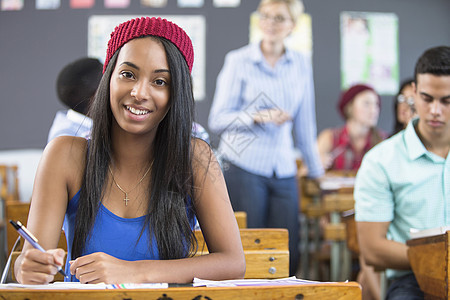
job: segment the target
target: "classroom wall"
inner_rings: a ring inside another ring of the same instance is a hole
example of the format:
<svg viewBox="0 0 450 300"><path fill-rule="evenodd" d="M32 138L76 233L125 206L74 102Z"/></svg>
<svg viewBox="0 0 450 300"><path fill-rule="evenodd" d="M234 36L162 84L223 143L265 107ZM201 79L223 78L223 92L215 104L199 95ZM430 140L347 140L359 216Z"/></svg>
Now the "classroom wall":
<svg viewBox="0 0 450 300"><path fill-rule="evenodd" d="M111 14L153 15L182 14L204 15L207 23L206 42L206 100L197 103L197 121L207 127L207 119L215 87L216 77L222 66L224 57L228 51L245 45L248 41L249 14L254 11L259 1L255 0L242 0L239 8L217 8L212 5L212 0L205 0L205 5L201 8L178 8L175 0L169 0L166 8L142 8L139 1L133 0L129 9L104 9L103 1L97 0L94 9L69 9L69 0L64 0L60 9L44 11L35 9L35 0L26 0L24 9L20 11L0 11L0 61L1 75L0 82L1 102L0 115L0 150L24 148L42 148L46 145L47 134L57 110L63 108L57 99L55 89L55 80L58 73L65 64L87 54L87 23L89 16ZM340 69L339 12L344 11L393 12L399 17L400 79L413 75L413 66L418 57L426 48L439 45L450 45L450 0L445 0L304 0L306 10L312 17L313 41L313 62L316 96L316 112L318 129L343 124L335 108L340 89ZM383 96L380 127L387 131L392 131L392 96ZM213 137L213 144L218 140Z"/></svg>

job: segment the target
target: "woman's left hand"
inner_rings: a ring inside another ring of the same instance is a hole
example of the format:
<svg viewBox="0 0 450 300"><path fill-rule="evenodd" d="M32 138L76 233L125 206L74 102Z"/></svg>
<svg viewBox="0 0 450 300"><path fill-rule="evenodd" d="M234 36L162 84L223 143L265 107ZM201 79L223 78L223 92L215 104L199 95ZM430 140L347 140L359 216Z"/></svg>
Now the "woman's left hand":
<svg viewBox="0 0 450 300"><path fill-rule="evenodd" d="M134 282L132 278L134 273L131 268L131 262L118 259L102 252L98 252L77 258L76 260L70 261L70 273L75 276L82 283L104 283L111 284L115 283Z"/></svg>

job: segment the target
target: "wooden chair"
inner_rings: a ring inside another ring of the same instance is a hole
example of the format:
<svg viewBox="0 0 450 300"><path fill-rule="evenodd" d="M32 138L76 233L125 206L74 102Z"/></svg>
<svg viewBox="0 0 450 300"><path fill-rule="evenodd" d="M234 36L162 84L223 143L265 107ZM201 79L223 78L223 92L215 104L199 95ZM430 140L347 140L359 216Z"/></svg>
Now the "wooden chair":
<svg viewBox="0 0 450 300"><path fill-rule="evenodd" d="M330 216L330 222L324 226L324 241L331 241L330 274L330 279L333 281L341 281L350 279L351 271L351 263L352 261L351 254L346 247L347 243L347 235L346 224L342 220L341 215L343 212L354 208L353 187L343 187L336 190L336 191L324 193L322 197L322 201L324 209Z"/></svg>
<svg viewBox="0 0 450 300"><path fill-rule="evenodd" d="M240 234L246 260L246 271L245 278L281 278L289 276L289 258L288 235L287 229L240 229ZM209 253L202 234L199 229L195 234L198 241L198 251L195 255L203 255Z"/></svg>
<svg viewBox="0 0 450 300"><path fill-rule="evenodd" d="M299 207L301 215L301 227L300 239L301 243L300 274L300 278L319 280L319 267L320 259L318 259L318 254L320 251L320 247L322 238L322 234L320 226L320 218L326 213L320 201L320 195L321 193L319 185L315 182L304 176L298 176L299 196ZM300 164L299 172L300 174L301 166Z"/></svg>
<svg viewBox="0 0 450 300"><path fill-rule="evenodd" d="M11 252L14 244L18 237L19 236L16 230L9 224L9 220L19 221L26 226L27 222L30 203L24 203L16 201L7 201L5 209L5 217L7 224L7 232L6 230L7 238L7 253ZM67 251L67 246L65 236L62 230L60 240L58 244L58 248L61 248ZM15 251L21 251L23 246L23 240L21 239L20 243L16 247Z"/></svg>
<svg viewBox="0 0 450 300"><path fill-rule="evenodd" d="M18 169L18 165L5 165L1 164L0 167L1 187L0 192L0 196L3 201L10 201L14 200L19 201L19 188Z"/></svg>
<svg viewBox="0 0 450 300"><path fill-rule="evenodd" d="M26 226L27 222L30 205L30 203L26 203L15 201L7 201L5 205L5 215L7 230L6 229L7 239L7 253L11 253L11 264L10 269L13 269L14 264L22 249L24 242L22 237L12 252L14 244L19 236L16 230L9 224L9 220L19 221ZM62 230L60 240L58 244L58 248L63 248L67 253L67 245L65 236ZM62 275L58 273L55 277L55 281L63 281L64 279ZM15 280L14 272L11 272L11 278L14 282Z"/></svg>
<svg viewBox="0 0 450 300"><path fill-rule="evenodd" d="M301 211L303 215L302 230L302 242L301 277L306 278L320 280L331 280L333 281L349 279L350 268L349 255L346 255L344 247L347 238L346 231L346 224L341 221L340 214L344 211L352 209L354 205L354 201L352 193L351 178L355 176L355 171L327 171L324 182L318 183L301 176L299 182L301 193ZM320 219L330 219L324 226L318 225ZM327 241L331 243L331 250L327 243L322 242ZM341 266L343 260L344 267L343 272ZM311 273L309 270L310 263L312 267ZM328 272L331 272L329 279Z"/></svg>

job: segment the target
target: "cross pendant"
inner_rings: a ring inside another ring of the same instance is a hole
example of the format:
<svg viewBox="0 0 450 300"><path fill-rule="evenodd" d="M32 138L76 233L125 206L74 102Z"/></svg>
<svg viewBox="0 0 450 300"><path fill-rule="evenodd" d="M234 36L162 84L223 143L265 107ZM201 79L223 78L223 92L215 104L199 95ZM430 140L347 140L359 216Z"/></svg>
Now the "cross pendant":
<svg viewBox="0 0 450 300"><path fill-rule="evenodd" d="M129 200L128 195L129 194L125 193L125 198L123 199L125 202L126 207L127 205Z"/></svg>

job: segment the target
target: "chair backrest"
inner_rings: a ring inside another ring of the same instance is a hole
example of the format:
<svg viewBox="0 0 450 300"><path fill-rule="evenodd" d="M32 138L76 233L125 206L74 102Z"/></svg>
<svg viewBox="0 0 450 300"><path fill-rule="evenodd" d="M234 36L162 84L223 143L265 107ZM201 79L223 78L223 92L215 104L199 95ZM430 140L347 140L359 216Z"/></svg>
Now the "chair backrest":
<svg viewBox="0 0 450 300"><path fill-rule="evenodd" d="M26 203L15 201L7 201L5 204L5 217L7 225L7 231L6 229L7 239L7 245L8 253L10 253L17 238L19 236L16 230L9 224L9 220L19 221L26 226L27 222L30 205L30 203ZM67 251L67 245L65 236L62 230L60 240L58 244L58 248L61 248ZM22 238L20 242L16 247L15 251L21 251L23 244Z"/></svg>
<svg viewBox="0 0 450 300"><path fill-rule="evenodd" d="M7 242L7 249L9 254L12 250L13 246L19 235L15 229L9 224L9 220L19 221L26 226L30 204L28 203L24 203L16 201L5 201L5 218L7 229L6 228ZM17 244L16 250L20 251L23 246L23 241L22 239L18 245Z"/></svg>
<svg viewBox="0 0 450 300"><path fill-rule="evenodd" d="M237 211L235 212L234 212L237 222L239 228L247 228L247 213L243 211Z"/></svg>
<svg viewBox="0 0 450 300"><path fill-rule="evenodd" d="M1 183L0 196L3 201L10 201L14 200L19 201L19 188L18 169L18 165L8 165L0 164L0 173Z"/></svg>

